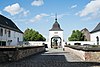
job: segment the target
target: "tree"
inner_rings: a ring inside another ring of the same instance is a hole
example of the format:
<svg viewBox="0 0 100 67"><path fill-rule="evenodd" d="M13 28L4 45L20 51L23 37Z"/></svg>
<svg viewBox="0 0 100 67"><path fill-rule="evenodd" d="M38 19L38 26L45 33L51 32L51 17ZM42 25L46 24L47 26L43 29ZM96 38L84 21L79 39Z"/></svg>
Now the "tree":
<svg viewBox="0 0 100 67"><path fill-rule="evenodd" d="M24 41L45 41L46 39L38 32L32 29L29 29L29 28L25 30L24 35Z"/></svg>
<svg viewBox="0 0 100 67"><path fill-rule="evenodd" d="M75 31L74 29L71 35L68 39L70 41L86 41L84 34L80 31L78 30Z"/></svg>

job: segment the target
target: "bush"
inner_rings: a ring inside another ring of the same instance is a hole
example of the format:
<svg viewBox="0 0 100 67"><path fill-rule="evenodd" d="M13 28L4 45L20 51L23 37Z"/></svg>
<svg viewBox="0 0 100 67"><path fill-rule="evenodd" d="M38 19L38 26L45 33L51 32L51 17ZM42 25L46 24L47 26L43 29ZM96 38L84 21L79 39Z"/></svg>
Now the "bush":
<svg viewBox="0 0 100 67"><path fill-rule="evenodd" d="M92 47L99 47L99 45L92 45Z"/></svg>

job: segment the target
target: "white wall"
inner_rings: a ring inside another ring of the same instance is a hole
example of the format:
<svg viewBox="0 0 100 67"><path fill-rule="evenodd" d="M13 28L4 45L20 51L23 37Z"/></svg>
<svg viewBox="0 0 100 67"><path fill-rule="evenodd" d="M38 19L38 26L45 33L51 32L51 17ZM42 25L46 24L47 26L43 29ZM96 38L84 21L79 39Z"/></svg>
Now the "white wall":
<svg viewBox="0 0 100 67"><path fill-rule="evenodd" d="M19 38L19 41L23 41L23 34L18 32L12 31L11 30L11 35L10 39L12 39L12 41L10 45L17 45L18 43L17 38Z"/></svg>
<svg viewBox="0 0 100 67"><path fill-rule="evenodd" d="M46 43L48 47L49 42L45 41L28 41L27 43L29 44L26 46L43 46L43 42L45 45ZM63 42L63 45L65 45L65 42ZM25 45L24 43L23 45Z"/></svg>
<svg viewBox="0 0 100 67"><path fill-rule="evenodd" d="M74 45L76 43L81 43L81 45L87 44L94 45L94 41L67 41L67 44Z"/></svg>
<svg viewBox="0 0 100 67"><path fill-rule="evenodd" d="M30 47L31 46L43 46L43 43L48 44L46 41L28 41Z"/></svg>
<svg viewBox="0 0 100 67"><path fill-rule="evenodd" d="M94 41L94 44L97 45L97 39L96 38L98 35L99 39L99 45L100 43L100 30L99 32L95 32L90 34L91 38L91 41Z"/></svg>
<svg viewBox="0 0 100 67"><path fill-rule="evenodd" d="M3 31L3 36L0 36L0 41L6 41L6 45L9 45L8 42L8 40L12 40L12 43L11 41L10 45L15 45L14 46L18 44L17 38L19 38L19 41L23 41L23 34L12 30L9 31L11 31L11 35L12 36L8 37L8 31L9 29L3 28L2 27ZM7 33L5 35L5 29L6 29ZM0 27L0 29L1 29L1 28Z"/></svg>
<svg viewBox="0 0 100 67"><path fill-rule="evenodd" d="M49 42L48 47L51 48L51 38L53 37L58 36L62 39L61 43L62 41L62 47L64 47L63 42L63 31L49 31Z"/></svg>

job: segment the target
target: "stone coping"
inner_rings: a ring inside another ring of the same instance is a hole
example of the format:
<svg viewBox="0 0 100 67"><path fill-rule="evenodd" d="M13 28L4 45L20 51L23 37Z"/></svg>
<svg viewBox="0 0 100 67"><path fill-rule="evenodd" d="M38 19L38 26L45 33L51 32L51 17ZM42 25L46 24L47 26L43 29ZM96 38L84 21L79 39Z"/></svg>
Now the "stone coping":
<svg viewBox="0 0 100 67"><path fill-rule="evenodd" d="M81 46L74 46L68 45L64 47L66 47L72 48L73 49L80 50L88 52L100 52L100 47L93 47Z"/></svg>
<svg viewBox="0 0 100 67"><path fill-rule="evenodd" d="M11 51L22 50L35 48L43 47L45 46L0 46L0 51Z"/></svg>

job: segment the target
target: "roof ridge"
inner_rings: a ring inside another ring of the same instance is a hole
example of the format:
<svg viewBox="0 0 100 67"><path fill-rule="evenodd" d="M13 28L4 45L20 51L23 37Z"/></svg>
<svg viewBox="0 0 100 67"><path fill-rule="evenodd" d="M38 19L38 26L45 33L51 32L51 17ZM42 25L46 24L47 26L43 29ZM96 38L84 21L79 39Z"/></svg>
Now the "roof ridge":
<svg viewBox="0 0 100 67"><path fill-rule="evenodd" d="M12 20L0 14L0 20L1 18L0 23L0 24L2 27L7 28L20 33L23 33L16 25Z"/></svg>
<svg viewBox="0 0 100 67"><path fill-rule="evenodd" d="M94 33L95 32L100 31L100 21L97 25L90 33Z"/></svg>

